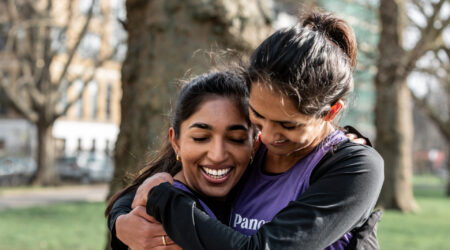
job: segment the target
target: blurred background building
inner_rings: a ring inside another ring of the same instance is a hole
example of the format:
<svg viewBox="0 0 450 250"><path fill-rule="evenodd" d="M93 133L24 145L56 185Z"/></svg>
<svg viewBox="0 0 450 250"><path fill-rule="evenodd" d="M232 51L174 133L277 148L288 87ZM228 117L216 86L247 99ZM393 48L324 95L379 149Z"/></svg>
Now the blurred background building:
<svg viewBox="0 0 450 250"><path fill-rule="evenodd" d="M58 52L51 66L51 75L59 75L68 56L68 47L75 42L73 38L77 39L75 33L82 27L72 26L67 26L67 15L77 15L80 20L85 18L90 7L94 3L92 20L87 31L82 39L68 72L68 79L71 83L67 83L67 87L63 89L62 106L78 95L78 99L63 116L57 119L54 124L52 134L55 140L55 151L57 156L72 155L82 151L111 153L118 133L118 125L120 121L121 75L121 63L126 53L125 32L120 21L125 19L124 0L95 1L89 0L70 1L74 10L80 13L67 13L69 1L53 1L54 11L59 13L53 21L57 24L51 31L51 46ZM34 125L22 117L12 109L7 107L6 99L2 96L0 100L0 155L9 155L32 156L36 146L36 129ZM114 56L97 68L90 66L104 52L116 50ZM80 72L95 71L94 76L87 79L79 78ZM5 38L0 37L0 56L2 45L6 44ZM84 22L79 21L79 26Z"/></svg>

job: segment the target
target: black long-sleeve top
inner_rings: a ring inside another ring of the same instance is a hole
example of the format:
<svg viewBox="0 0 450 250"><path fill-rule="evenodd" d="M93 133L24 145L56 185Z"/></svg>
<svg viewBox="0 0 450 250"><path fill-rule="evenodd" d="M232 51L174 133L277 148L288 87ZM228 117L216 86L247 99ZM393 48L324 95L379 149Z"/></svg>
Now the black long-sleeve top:
<svg viewBox="0 0 450 250"><path fill-rule="evenodd" d="M199 209L196 202L169 184L164 183L152 189L148 197L147 212L161 222L169 236L178 244L185 249L323 249L351 230L361 226L366 221L378 198L384 178L383 169L383 160L375 150L367 146L351 142L347 140L339 144L333 151L326 154L316 167L311 176L309 189L277 214L272 221L263 225L256 234L250 237L241 234L211 218Z"/></svg>
<svg viewBox="0 0 450 250"><path fill-rule="evenodd" d="M135 196L135 191L131 191L118 198L114 204L108 216L108 227L111 233L111 245L112 249L117 250L127 250L128 246L118 239L116 234L115 225L117 218L121 215L131 212L131 205ZM192 193L188 193L182 190L178 189L177 190L184 194L189 199L197 203L200 198L209 208L213 212L217 219L223 223L227 224L229 219L232 198L222 201L203 196L197 193L193 190L186 186L190 191ZM199 209L204 212L204 209L200 204Z"/></svg>

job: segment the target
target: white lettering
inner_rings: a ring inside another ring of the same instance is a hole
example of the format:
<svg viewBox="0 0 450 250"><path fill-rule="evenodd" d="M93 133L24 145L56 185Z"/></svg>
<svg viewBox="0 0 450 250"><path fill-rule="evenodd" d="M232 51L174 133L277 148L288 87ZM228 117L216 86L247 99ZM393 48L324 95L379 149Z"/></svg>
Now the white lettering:
<svg viewBox="0 0 450 250"><path fill-rule="evenodd" d="M258 222L258 220L256 219L250 219L249 229L255 230L259 229L257 228Z"/></svg>
<svg viewBox="0 0 450 250"><path fill-rule="evenodd" d="M259 221L257 229L259 229L262 225L266 223L264 220L260 220L262 221Z"/></svg>
<svg viewBox="0 0 450 250"><path fill-rule="evenodd" d="M262 225L266 223L266 221L264 220L259 220L254 218L248 219L250 218L243 217L239 214L235 213L234 216L233 228L238 228L252 230L258 230Z"/></svg>
<svg viewBox="0 0 450 250"><path fill-rule="evenodd" d="M236 226L240 224L242 221L242 217L240 216L241 215L236 213L235 215L234 224L233 222L233 227L236 228Z"/></svg>
<svg viewBox="0 0 450 250"><path fill-rule="evenodd" d="M248 218L245 218L244 216L243 221L241 225L241 228L246 229L248 229Z"/></svg>

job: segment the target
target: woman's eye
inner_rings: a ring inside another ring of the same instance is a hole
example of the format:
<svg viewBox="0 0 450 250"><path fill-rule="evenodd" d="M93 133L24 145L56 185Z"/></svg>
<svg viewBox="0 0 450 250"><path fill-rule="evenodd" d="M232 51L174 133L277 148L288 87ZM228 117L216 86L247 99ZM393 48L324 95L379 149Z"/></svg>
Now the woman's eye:
<svg viewBox="0 0 450 250"><path fill-rule="evenodd" d="M300 125L294 124L289 124L281 123L281 125L284 129L291 130L298 128Z"/></svg>
<svg viewBox="0 0 450 250"><path fill-rule="evenodd" d="M230 141L235 142L233 143L244 144L245 143L247 139L245 137L244 139L230 138Z"/></svg>
<svg viewBox="0 0 450 250"><path fill-rule="evenodd" d="M207 140L209 138L205 137L192 137L192 139L196 142L203 142Z"/></svg>

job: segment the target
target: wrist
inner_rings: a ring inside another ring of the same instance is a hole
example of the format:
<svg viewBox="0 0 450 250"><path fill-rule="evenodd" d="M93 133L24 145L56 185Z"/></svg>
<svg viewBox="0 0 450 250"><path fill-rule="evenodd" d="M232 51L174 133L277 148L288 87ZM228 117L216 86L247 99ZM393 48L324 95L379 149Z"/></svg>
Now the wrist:
<svg viewBox="0 0 450 250"><path fill-rule="evenodd" d="M124 236L120 234L123 232L119 229L121 229L121 225L123 225L123 222L127 219L128 215L129 214L121 214L123 215L119 215L116 220L115 223L113 230L113 234L115 232L116 237L120 240L123 241L123 238L120 236Z"/></svg>

